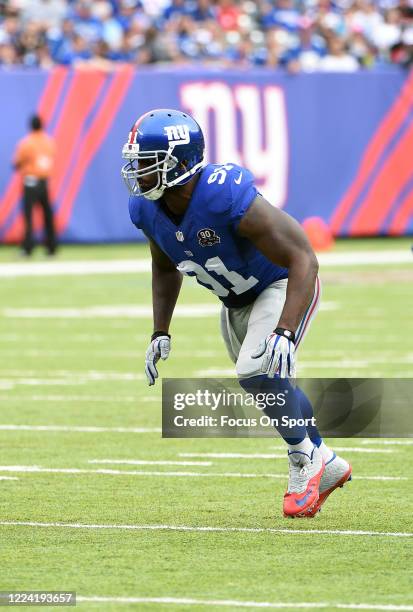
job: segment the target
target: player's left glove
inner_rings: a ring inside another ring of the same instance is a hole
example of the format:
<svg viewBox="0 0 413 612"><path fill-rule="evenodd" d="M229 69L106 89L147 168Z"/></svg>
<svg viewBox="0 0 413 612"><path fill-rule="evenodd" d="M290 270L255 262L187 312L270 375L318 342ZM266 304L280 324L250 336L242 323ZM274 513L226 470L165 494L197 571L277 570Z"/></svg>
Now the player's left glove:
<svg viewBox="0 0 413 612"><path fill-rule="evenodd" d="M171 341L171 336L165 332L158 331L153 334L151 338L151 342L146 352L145 367L145 371L148 381L149 386L156 384L154 379L158 378L158 372L156 366L157 361L160 359L166 360L169 356Z"/></svg>
<svg viewBox="0 0 413 612"><path fill-rule="evenodd" d="M252 358L257 359L262 357L261 368L262 374L267 374L268 378L274 378L277 374L282 378L292 378L296 377L295 357L294 353L295 349L295 334L288 330L281 328L276 328L273 332L266 337L252 354Z"/></svg>

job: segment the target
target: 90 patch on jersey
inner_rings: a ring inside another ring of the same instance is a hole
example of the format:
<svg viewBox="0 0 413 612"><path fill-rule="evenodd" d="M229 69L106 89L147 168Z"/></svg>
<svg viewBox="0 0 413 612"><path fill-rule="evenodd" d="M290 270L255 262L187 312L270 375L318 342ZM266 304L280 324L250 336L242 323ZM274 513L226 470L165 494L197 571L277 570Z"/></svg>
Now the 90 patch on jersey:
<svg viewBox="0 0 413 612"><path fill-rule="evenodd" d="M202 247L213 246L220 243L220 238L215 232L215 231L209 228L198 230L197 235L199 243Z"/></svg>

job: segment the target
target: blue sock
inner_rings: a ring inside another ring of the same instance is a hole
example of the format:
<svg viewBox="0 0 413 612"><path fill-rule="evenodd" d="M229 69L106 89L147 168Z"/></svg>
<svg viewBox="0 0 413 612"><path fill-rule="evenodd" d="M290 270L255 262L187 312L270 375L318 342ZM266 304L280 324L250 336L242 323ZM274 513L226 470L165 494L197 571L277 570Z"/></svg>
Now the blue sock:
<svg viewBox="0 0 413 612"><path fill-rule="evenodd" d="M265 394L270 394L284 393L286 402L283 407L277 406L266 405L263 411L267 416L281 420L284 415L292 419L301 419L302 415L300 406L300 402L295 390L287 379L274 378L270 379L265 375L261 375L238 380L244 390L256 396L258 393ZM276 428L288 445L296 445L302 442L307 436L307 430L305 426L297 425L293 429L281 424ZM288 393L284 392L288 389Z"/></svg>
<svg viewBox="0 0 413 612"><path fill-rule="evenodd" d="M301 389L297 387L295 390L299 403L301 411L302 417L306 419L309 419L313 417L313 408L309 399ZM322 444L322 438L319 432L317 427L314 425L308 425L306 429L309 437L314 444L318 447Z"/></svg>

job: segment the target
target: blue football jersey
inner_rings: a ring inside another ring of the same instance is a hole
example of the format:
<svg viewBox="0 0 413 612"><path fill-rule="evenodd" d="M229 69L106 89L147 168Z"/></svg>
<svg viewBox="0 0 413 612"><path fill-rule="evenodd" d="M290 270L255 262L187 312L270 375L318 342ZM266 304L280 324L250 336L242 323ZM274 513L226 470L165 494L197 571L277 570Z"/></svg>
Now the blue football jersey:
<svg viewBox="0 0 413 612"><path fill-rule="evenodd" d="M171 214L162 200L151 201L141 196L130 196L129 211L132 222L157 244L176 265L179 271L185 274L196 276L197 282L216 294L227 307L239 307L252 303L267 286L277 280L288 277L287 269L276 265L268 259L248 240L237 233L239 222L258 194L253 175L246 169L235 164L217 165L208 163L201 172L187 209L182 217L178 219Z"/></svg>

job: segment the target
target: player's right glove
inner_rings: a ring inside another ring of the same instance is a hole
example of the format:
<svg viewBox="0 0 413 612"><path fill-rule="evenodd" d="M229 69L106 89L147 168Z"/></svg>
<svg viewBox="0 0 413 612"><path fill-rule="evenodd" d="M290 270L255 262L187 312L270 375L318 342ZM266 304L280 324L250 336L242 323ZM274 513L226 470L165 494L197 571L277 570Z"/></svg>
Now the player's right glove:
<svg viewBox="0 0 413 612"><path fill-rule="evenodd" d="M296 374L295 359L294 350L295 334L282 328L276 328L273 333L269 334L260 344L256 350L250 355L255 359L262 358L260 370L270 378L274 378L277 374L281 378L295 378Z"/></svg>
<svg viewBox="0 0 413 612"><path fill-rule="evenodd" d="M161 331L157 331L152 335L150 344L146 352L145 367L145 371L148 381L149 386L156 384L154 379L158 378L158 372L156 366L156 364L159 359L166 360L169 356L171 345L171 336L165 332Z"/></svg>

